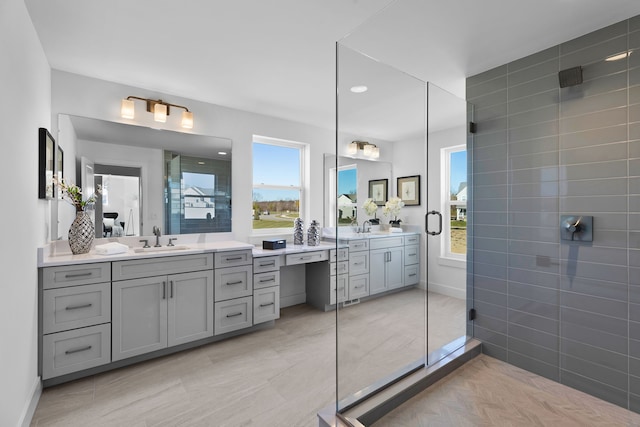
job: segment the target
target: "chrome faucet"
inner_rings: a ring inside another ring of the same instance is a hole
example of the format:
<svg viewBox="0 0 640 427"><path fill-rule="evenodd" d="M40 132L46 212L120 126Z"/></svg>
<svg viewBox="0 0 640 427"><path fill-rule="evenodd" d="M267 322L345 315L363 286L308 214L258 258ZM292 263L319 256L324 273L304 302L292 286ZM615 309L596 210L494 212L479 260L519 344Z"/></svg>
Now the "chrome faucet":
<svg viewBox="0 0 640 427"><path fill-rule="evenodd" d="M156 237L156 245L155 243L154 247L161 247L160 243L159 242L159 237L161 236L161 232L159 227L155 226L153 228L153 233Z"/></svg>
<svg viewBox="0 0 640 427"><path fill-rule="evenodd" d="M371 230L371 223L369 220L365 220L363 223L362 228L362 232L365 233L370 232Z"/></svg>

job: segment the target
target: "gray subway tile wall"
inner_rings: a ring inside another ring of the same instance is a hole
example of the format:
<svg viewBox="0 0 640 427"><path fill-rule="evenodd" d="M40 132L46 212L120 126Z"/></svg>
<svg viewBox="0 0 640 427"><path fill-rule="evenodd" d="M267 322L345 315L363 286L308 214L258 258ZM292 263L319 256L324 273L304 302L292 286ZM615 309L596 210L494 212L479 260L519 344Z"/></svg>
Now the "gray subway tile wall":
<svg viewBox="0 0 640 427"><path fill-rule="evenodd" d="M473 228L469 240L469 289L473 289L473 307L478 311L473 331L487 354L640 413L640 15L466 79L468 100L473 106L477 131L469 141L472 201L469 208ZM560 215L592 215L595 221L593 242L573 242L560 239ZM560 89L557 72L575 66L583 66L583 84ZM631 54L619 61L605 61L608 57L631 50Z"/></svg>

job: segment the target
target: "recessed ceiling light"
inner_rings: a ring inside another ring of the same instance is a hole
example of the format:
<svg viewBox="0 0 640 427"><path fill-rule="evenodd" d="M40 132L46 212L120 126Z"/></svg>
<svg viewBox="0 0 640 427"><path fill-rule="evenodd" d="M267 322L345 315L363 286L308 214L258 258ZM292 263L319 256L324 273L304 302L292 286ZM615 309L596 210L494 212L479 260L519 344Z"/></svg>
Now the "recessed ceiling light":
<svg viewBox="0 0 640 427"><path fill-rule="evenodd" d="M202 161L198 161L199 166L200 165L204 165L206 163Z"/></svg>
<svg viewBox="0 0 640 427"><path fill-rule="evenodd" d="M368 87L364 85L358 85L350 88L350 91L354 93L362 93L367 91L368 89Z"/></svg>
<svg viewBox="0 0 640 427"><path fill-rule="evenodd" d="M619 54L610 56L605 59L607 61L615 61L620 60L626 58L631 55L631 51L630 51Z"/></svg>
<svg viewBox="0 0 640 427"><path fill-rule="evenodd" d="M227 152L221 151L219 151L218 154L221 155L227 155Z"/></svg>

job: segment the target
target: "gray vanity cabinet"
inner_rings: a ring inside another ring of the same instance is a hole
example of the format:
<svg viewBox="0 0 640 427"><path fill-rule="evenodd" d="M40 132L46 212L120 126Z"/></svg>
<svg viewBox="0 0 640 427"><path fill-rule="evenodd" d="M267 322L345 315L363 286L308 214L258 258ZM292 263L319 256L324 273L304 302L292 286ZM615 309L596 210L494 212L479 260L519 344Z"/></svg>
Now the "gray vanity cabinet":
<svg viewBox="0 0 640 427"><path fill-rule="evenodd" d="M213 336L213 319L214 277L212 268L191 272L154 276L159 266L164 264L166 269L166 261L170 261L177 271L184 267L175 259L180 257L172 257L149 260L114 262L114 271L124 271L128 269L137 276L146 274L152 276L112 282L112 360L115 361L177 345ZM194 264L194 257L202 257L211 259L201 260L202 269L213 264L212 254L201 255L184 257L185 265L190 266Z"/></svg>
<svg viewBox="0 0 640 427"><path fill-rule="evenodd" d="M372 295L404 286L404 241L402 237L373 239L370 243L370 259L369 294Z"/></svg>

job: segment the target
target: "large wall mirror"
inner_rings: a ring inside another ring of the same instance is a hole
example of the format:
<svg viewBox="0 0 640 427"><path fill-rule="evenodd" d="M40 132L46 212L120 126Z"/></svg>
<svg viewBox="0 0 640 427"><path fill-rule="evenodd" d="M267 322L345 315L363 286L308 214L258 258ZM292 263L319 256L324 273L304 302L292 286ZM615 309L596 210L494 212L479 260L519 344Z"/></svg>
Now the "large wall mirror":
<svg viewBox="0 0 640 427"><path fill-rule="evenodd" d="M164 234L231 232L231 171L232 141L226 138L177 132L112 122L90 118L61 114L58 118L58 144L65 152L63 178L81 186L85 195L91 195L99 185L102 190L91 213L95 221L97 238L150 235L154 226L160 227ZM58 199L57 209L52 209L52 239L66 239L68 229L75 215L73 207Z"/></svg>

